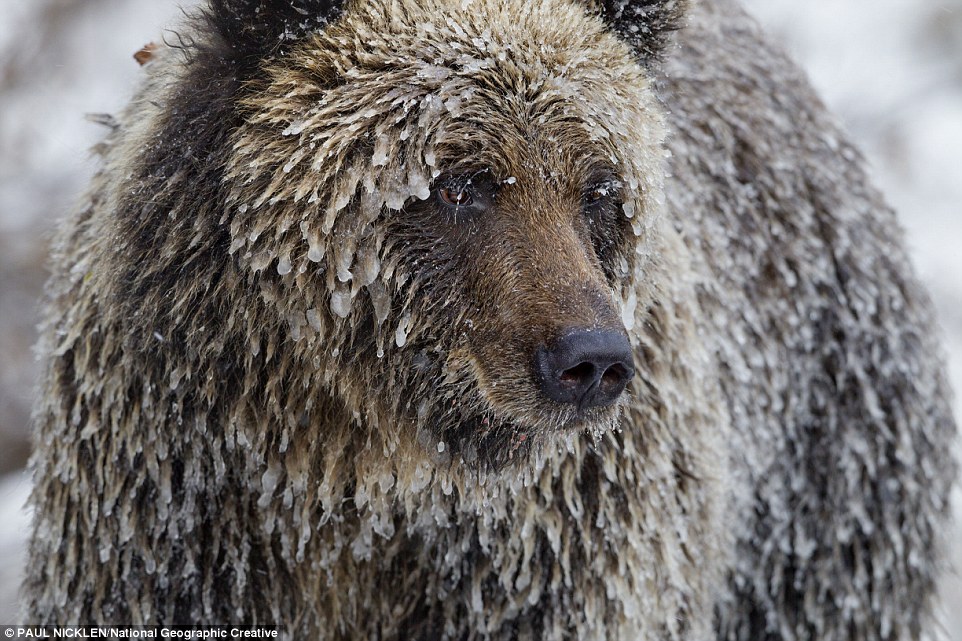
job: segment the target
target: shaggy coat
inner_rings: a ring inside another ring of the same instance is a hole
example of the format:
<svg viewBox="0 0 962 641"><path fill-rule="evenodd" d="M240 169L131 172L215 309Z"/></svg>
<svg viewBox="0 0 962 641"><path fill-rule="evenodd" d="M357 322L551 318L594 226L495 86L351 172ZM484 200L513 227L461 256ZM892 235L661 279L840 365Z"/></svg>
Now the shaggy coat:
<svg viewBox="0 0 962 641"><path fill-rule="evenodd" d="M55 252L41 352L47 364L37 416L33 539L25 593L30 623L234 623L279 624L286 638L375 639L917 640L932 631L932 596L940 562L939 534L955 469L947 451L955 431L929 303L907 262L893 214L867 180L862 162L803 79L733 2L529 0L213 0L170 45L144 55L146 79L99 149L103 162L84 206L65 222ZM633 378L617 402L588 407L546 397L536 356L565 339L573 329L628 337L634 353Z"/></svg>

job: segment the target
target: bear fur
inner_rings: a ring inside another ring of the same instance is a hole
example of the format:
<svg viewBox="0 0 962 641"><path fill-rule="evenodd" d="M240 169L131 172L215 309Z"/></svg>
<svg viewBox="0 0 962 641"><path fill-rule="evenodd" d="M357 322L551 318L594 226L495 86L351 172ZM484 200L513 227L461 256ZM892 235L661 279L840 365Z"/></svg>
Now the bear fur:
<svg viewBox="0 0 962 641"><path fill-rule="evenodd" d="M948 445L956 432L930 306L908 263L894 215L866 178L864 163L795 69L731 0L584 1L580 0L211 0L173 44L153 50L140 89L98 150L103 160L84 207L64 223L55 251L41 352L46 362L33 459L35 520L24 592L30 623L231 623L279 625L285 638L386 639L916 640L933 633L932 604L953 465ZM533 354L574 326L627 333L634 348L634 377L617 404L583 409L545 399L532 372ZM484 207L444 209L438 194L449 188L475 194Z"/></svg>

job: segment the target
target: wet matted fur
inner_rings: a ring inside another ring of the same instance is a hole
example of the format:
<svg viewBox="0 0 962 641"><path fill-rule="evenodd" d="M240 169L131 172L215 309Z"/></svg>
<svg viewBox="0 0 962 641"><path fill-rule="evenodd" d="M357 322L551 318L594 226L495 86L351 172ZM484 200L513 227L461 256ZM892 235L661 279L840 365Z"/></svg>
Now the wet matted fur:
<svg viewBox="0 0 962 641"><path fill-rule="evenodd" d="M955 431L928 302L906 260L894 216L867 181L861 161L799 74L728 0L621 2L455 0L327 1L214 0L181 35L186 45L154 50L143 85L99 150L104 161L85 206L66 222L55 251L42 353L47 364L37 416L35 526L25 592L31 623L278 623L289 638L478 639L919 639L931 630L931 600L940 562L938 537L955 468L946 447ZM582 410L548 400L539 390L532 354L574 327L629 333L636 375L619 404ZM437 198L443 188L472 189L484 207L445 210Z"/></svg>

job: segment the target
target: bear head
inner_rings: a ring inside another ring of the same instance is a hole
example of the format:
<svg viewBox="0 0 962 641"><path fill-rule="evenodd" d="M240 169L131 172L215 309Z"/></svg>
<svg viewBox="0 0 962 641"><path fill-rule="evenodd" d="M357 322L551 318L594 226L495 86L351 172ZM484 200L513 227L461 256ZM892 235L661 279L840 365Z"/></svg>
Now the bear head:
<svg viewBox="0 0 962 641"><path fill-rule="evenodd" d="M357 421L380 431L383 442L418 442L430 452L478 466L497 467L525 457L533 446L579 431L598 433L618 425L631 378L646 376L634 328L656 302L659 284L645 278L656 273L658 218L664 174L664 121L647 71L683 13L680 1L608 2L493 0L412 0L335 2L251 0L215 0L205 14L206 28L216 42L206 54L232 60L231 72L242 76L238 94L239 124L230 134L223 176L231 253L289 337L290 366L306 372L302 385L337 399Z"/></svg>

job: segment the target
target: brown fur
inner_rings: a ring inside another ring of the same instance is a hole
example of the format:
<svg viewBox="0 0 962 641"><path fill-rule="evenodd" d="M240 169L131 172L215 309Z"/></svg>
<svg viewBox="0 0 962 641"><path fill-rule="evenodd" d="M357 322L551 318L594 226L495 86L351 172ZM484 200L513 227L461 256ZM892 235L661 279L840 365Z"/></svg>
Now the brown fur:
<svg viewBox="0 0 962 641"><path fill-rule="evenodd" d="M889 217L851 158L827 150L821 109L779 58L757 63L766 46L724 0L701 5L666 78L657 61L686 4L677 2L358 0L342 7L319 1L223 0L188 35L190 48L155 50L141 89L102 148L104 163L86 206L65 225L55 257L43 351L48 362L34 463L36 520L26 595L35 622L278 622L290 638L611 639L807 638L916 639L927 623L935 537L953 467L939 450L954 429L933 344L900 339L929 327L927 302L911 292L911 271L901 259L881 270L866 269L894 239ZM626 331L635 350L635 378L619 404L582 411L546 399L533 372L533 353L572 327ZM443 215L435 195L447 176L486 180L495 194L482 216ZM806 511L839 485L866 529L854 536L847 511L834 520ZM784 187L797 167L819 167L814 156L851 179ZM893 319L867 316L838 293L853 277ZM896 486L921 516L901 530L881 489ZM587 215L584 195L609 174L612 192L598 215ZM855 255L833 240L864 224L878 229ZM890 436L921 457L916 466L896 467ZM884 413L873 413L871 386L895 390ZM867 584L903 607L898 614L853 587ZM792 135L797 142L781 165L769 145ZM892 584L845 564L892 567ZM839 468L866 478L863 497L844 484ZM872 382L822 395L826 379ZM787 221L800 231L790 243L766 228ZM768 82L790 93L789 107L768 101ZM861 454L878 444L878 467L866 468ZM810 113L812 125L789 125L785 114ZM786 311L791 278L805 295ZM915 369L914 380L893 374L893 361ZM760 67L740 91L730 91L754 63ZM812 439L834 429L837 449ZM701 72L720 85L700 95ZM882 333L886 353L863 348ZM759 128L738 129L746 113ZM713 60L704 42L726 53Z"/></svg>

